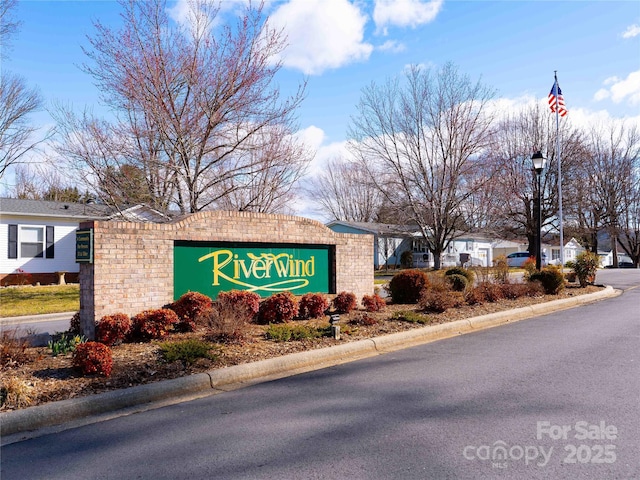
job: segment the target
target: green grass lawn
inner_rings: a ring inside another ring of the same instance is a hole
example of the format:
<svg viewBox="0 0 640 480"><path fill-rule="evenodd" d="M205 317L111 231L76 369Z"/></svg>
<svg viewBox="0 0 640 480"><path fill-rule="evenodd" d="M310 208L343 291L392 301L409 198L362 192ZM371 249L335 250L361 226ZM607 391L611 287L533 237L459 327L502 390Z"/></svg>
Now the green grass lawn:
<svg viewBox="0 0 640 480"><path fill-rule="evenodd" d="M71 285L34 286L10 287L0 288L0 317L6 317L75 311L79 310L79 284L69 284Z"/></svg>

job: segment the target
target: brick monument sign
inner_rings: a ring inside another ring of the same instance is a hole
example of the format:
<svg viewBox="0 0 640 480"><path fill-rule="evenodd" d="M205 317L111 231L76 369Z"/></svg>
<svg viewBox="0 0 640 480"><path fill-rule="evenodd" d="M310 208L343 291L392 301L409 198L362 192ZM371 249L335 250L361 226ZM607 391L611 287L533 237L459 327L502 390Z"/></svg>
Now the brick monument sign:
<svg viewBox="0 0 640 480"><path fill-rule="evenodd" d="M307 293L335 294L344 291L353 292L357 298L373 293L373 238L369 235L335 233L316 220L286 215L244 212L210 211L192 214L169 223L139 223L116 221L93 221L81 223L76 238L76 259L80 264L80 317L83 333L89 338L94 338L95 322L107 314L122 313L132 316L149 309L155 309L172 302L188 291L198 291L215 299L218 292L235 289L254 291L264 298L279 291L289 291L296 295Z"/></svg>

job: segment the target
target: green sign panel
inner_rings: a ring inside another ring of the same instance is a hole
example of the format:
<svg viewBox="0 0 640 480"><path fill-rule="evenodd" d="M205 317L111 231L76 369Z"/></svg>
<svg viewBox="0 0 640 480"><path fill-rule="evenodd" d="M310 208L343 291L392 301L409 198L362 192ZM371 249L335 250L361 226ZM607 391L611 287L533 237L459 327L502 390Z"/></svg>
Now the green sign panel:
<svg viewBox="0 0 640 480"><path fill-rule="evenodd" d="M220 291L243 290L255 292L264 298L278 292L289 291L297 296L306 293L333 293L333 247L324 245L238 244L175 241L174 246L174 299L178 298L189 291L197 291L215 299Z"/></svg>
<svg viewBox="0 0 640 480"><path fill-rule="evenodd" d="M88 229L86 230L76 230L76 263L93 263L93 229Z"/></svg>

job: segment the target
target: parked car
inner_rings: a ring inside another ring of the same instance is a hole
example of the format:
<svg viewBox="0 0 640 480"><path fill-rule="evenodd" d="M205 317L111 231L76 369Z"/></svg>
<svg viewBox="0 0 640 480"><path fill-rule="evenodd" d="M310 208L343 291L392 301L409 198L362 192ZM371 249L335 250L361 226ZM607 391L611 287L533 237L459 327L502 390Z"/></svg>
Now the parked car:
<svg viewBox="0 0 640 480"><path fill-rule="evenodd" d="M528 252L516 252L512 253L507 256L507 263L509 267L521 267L531 256ZM543 252L541 262L542 266L547 266L547 261L546 256Z"/></svg>
<svg viewBox="0 0 640 480"><path fill-rule="evenodd" d="M629 261L620 261L618 264L618 268L635 268L633 263ZM612 265L606 265L605 268L610 269L614 268L614 266Z"/></svg>

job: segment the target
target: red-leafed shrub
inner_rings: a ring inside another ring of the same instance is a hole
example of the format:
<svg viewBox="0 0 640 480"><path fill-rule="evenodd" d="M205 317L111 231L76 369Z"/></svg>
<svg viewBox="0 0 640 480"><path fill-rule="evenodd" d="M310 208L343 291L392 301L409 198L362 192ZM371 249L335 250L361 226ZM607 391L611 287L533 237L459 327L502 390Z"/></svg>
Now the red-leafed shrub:
<svg viewBox="0 0 640 480"><path fill-rule="evenodd" d="M367 312L376 312L382 310L386 305L386 301L381 297L377 294L372 295L364 295L361 302L363 306Z"/></svg>
<svg viewBox="0 0 640 480"><path fill-rule="evenodd" d="M361 326L370 326L378 324L378 320L373 317L367 313L362 312L355 315L349 322L350 325Z"/></svg>
<svg viewBox="0 0 640 480"><path fill-rule="evenodd" d="M145 340L161 338L167 334L179 320L178 316L173 310L167 309L155 309L144 311L132 317L131 339L136 340Z"/></svg>
<svg viewBox="0 0 640 480"><path fill-rule="evenodd" d="M509 299L514 300L528 295L529 289L528 285L524 283L507 283L509 282L499 284L502 291L503 297Z"/></svg>
<svg viewBox="0 0 640 480"><path fill-rule="evenodd" d="M423 289L429 286L430 283L426 273L419 270L411 269L399 273L394 276L389 283L388 288L393 303L400 304L416 304Z"/></svg>
<svg viewBox="0 0 640 480"><path fill-rule="evenodd" d="M211 298L199 292L187 292L180 297L177 301L167 306L167 308L173 310L177 315L179 320L175 327L176 330L182 332L190 332L195 330L196 326L196 318L211 307L213 302Z"/></svg>
<svg viewBox="0 0 640 480"><path fill-rule="evenodd" d="M236 290L232 290L227 292L220 292L217 297L217 301L222 301L227 305L237 306L241 311L250 313L250 320L254 319L258 313L260 306L260 296L255 292Z"/></svg>
<svg viewBox="0 0 640 480"><path fill-rule="evenodd" d="M465 301L470 305L482 304L486 302L492 303L504 298L504 294L501 285L488 282L482 282L475 287L467 291L465 297Z"/></svg>
<svg viewBox="0 0 640 480"><path fill-rule="evenodd" d="M283 323L292 320L298 313L298 303L296 297L291 293L287 291L274 294L261 302L257 317L258 324Z"/></svg>
<svg viewBox="0 0 640 480"><path fill-rule="evenodd" d="M344 292L344 291L337 294L332 301L332 305L336 312L339 313L346 314L357 308L357 300L355 294L351 292Z"/></svg>
<svg viewBox="0 0 640 480"><path fill-rule="evenodd" d="M108 377L111 373L113 364L112 355L110 347L99 342L86 342L77 345L73 354L72 364L76 368L84 375L96 374Z"/></svg>
<svg viewBox="0 0 640 480"><path fill-rule="evenodd" d="M324 315L329 306L329 303L327 299L324 295L315 293L307 293L302 296L299 302L299 312L298 314L299 318L304 319L317 318Z"/></svg>
<svg viewBox="0 0 640 480"><path fill-rule="evenodd" d="M118 313L102 317L96 326L96 339L97 341L110 346L120 343L126 338L130 331L132 323L128 315L121 313Z"/></svg>
<svg viewBox="0 0 640 480"><path fill-rule="evenodd" d="M454 291L448 291L440 289L424 289L418 303L421 309L426 312L430 312L441 313L450 308L454 308L462 306L464 303L464 297L462 293Z"/></svg>

